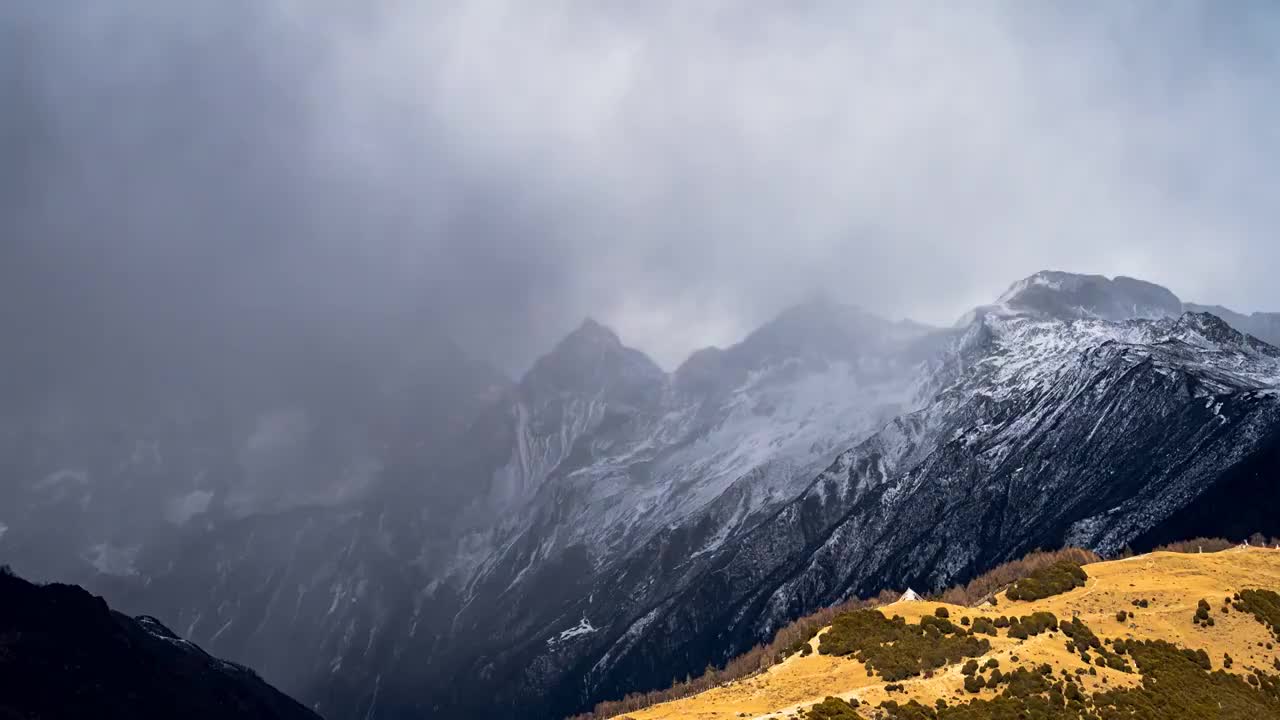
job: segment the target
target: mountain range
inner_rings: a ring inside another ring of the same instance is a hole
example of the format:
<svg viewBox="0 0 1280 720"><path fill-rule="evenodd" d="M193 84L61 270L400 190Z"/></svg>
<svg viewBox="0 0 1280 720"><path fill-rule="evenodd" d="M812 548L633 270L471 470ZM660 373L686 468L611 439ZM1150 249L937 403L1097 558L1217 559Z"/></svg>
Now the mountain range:
<svg viewBox="0 0 1280 720"><path fill-rule="evenodd" d="M585 322L512 383L444 340L407 342L391 359L339 364L289 393L246 389L216 399L151 393L148 402L91 403L73 395L0 419L0 471L17 480L0 488L0 556L27 574L82 582L128 610L154 615L213 652L253 666L272 682L328 717L559 717L626 692L659 687L740 653L793 618L821 606L888 587L942 588L1037 547L1073 544L1109 554L1197 534L1280 533L1267 499L1280 496L1280 349L1280 317L1185 304L1166 288L1132 279L1042 271L944 329L890 320L821 299L788 309L733 347L701 349L670 374L594 320Z"/></svg>

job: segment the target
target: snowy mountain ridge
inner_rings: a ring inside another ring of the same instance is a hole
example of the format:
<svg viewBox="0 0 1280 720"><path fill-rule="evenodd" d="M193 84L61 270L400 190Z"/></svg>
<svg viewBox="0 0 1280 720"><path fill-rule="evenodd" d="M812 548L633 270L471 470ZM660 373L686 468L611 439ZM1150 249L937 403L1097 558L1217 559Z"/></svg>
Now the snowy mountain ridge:
<svg viewBox="0 0 1280 720"><path fill-rule="evenodd" d="M1089 418L1089 428L1077 438L1083 447L1101 440L1118 409L1116 403L1104 403L1083 414L1078 407L1095 402L1100 383L1131 383L1141 376L1161 391L1203 400L1195 431L1198 450L1213 442L1226 450L1211 456L1220 469L1238 463L1274 428L1276 387L1280 382L1280 352L1233 329L1212 315L1192 314L1112 321L1068 312L1065 319L1040 311L982 314L953 342L950 360L933 369L933 378L954 377L925 408L901 416L855 449L845 452L775 519L794 532L805 507L860 507L878 517L907 511L903 506L931 490L945 466L935 464L952 446L971 452L974 477L1002 473L1023 474L1031 463L1008 466L1046 426ZM726 626L747 623L751 640L763 639L780 623L813 605L814 577L827 573L833 556L847 558L833 565L850 568L849 549L857 547L883 563L878 577L936 587L982 565L970 549L948 559L904 564L908 567L935 567L926 575L908 575L891 567L890 554L907 546L890 543L874 546L858 541L848 520L837 524L816 551L805 549L804 532L797 553L814 553L793 578L757 600L739 606ZM1071 522L1055 540L1066 537L1115 552L1127 540L1152 531L1197 495L1185 479L1166 488L1148 486L1144 493L1166 494L1161 512L1144 512L1145 521L1134 521L1132 514L1118 527L1095 513ZM623 655L637 652L637 641L662 613L661 605L639 614L622 632L619 645L608 648L594 665L587 683L607 684L610 672L628 673ZM756 527L725 550L728 556L750 558L738 571L744 578L777 572L776 550L787 545L777 538L754 539L762 530ZM710 578L692 567L705 551L698 550L683 569L691 574L685 586L693 598L680 608L722 604L699 597ZM828 602L874 586L864 577L851 586L848 579L818 594ZM1224 444L1212 434L1232 422L1245 442ZM1245 418L1228 418L1221 409L1237 402L1254 405ZM938 541L916 538L912 547L936 547ZM708 565L717 576L727 572L722 560ZM638 555L658 553L652 543Z"/></svg>
<svg viewBox="0 0 1280 720"><path fill-rule="evenodd" d="M1032 313L977 318L954 360L965 367L928 407L894 420L883 431L842 454L791 504L727 548L720 561L699 570L649 612L668 617L664 625L644 613L594 667L587 685L630 687L643 683L643 659L659 653L681 658L691 647L747 649L792 617L825 604L885 587L939 587L1031 549L1071 542L1113 553L1129 543L1153 543L1185 532L1223 530L1233 534L1252 524L1275 523L1248 498L1275 496L1280 458L1280 356L1275 349L1235 331L1213 316L1198 314L1155 320L1048 320ZM1236 503L1233 511L1204 514L1196 504Z"/></svg>
<svg viewBox="0 0 1280 720"><path fill-rule="evenodd" d="M1019 282L956 328L940 329L887 321L854 308L819 300L789 309L733 347L702 349L669 374L597 322L587 321L480 409L471 401L493 383L467 385L466 425L426 450L410 432L377 459L380 471L358 495L333 504L224 518L222 493L181 503L202 505L163 542L141 543L125 578L99 578L103 593L160 618L216 652L254 665L268 678L333 716L561 716L603 698L658 685L744 650L790 618L844 597L889 587L937 588L1038 546L1077 542L1108 551L1162 537L1233 531L1207 522L1267 523L1258 503L1237 507L1235 495L1270 491L1280 439L1280 351L1208 314L1187 313L1172 292L1138 280L1045 272ZM33 531L8 519L4 543ZM70 494L58 507L72 513L82 494ZM304 426L299 458L316 435ZM161 444L158 457L183 457Z"/></svg>
<svg viewBox="0 0 1280 720"><path fill-rule="evenodd" d="M794 308L732 348L701 351L673 373L664 374L638 352L624 347L614 334L593 323L583 324L594 339L579 341L580 329L537 364L521 384L512 412L516 440L510 460L495 472L494 504L503 508L524 502L532 510L503 524L491 537L500 549L490 555L481 576L507 561L527 564L579 543L587 545L597 565L641 544L659 529L679 524L720 498L736 481L744 484L729 526L722 527L699 552L707 552L756 514L791 497L849 441L869 435L889 419L923 402L921 365L928 361L927 344L939 342L933 330L883 321L855 309L828 303L812 303ZM529 545L540 524L554 522L556 531ZM615 378L611 384L596 387L589 379L604 376ZM465 565L454 565L452 572L467 573Z"/></svg>

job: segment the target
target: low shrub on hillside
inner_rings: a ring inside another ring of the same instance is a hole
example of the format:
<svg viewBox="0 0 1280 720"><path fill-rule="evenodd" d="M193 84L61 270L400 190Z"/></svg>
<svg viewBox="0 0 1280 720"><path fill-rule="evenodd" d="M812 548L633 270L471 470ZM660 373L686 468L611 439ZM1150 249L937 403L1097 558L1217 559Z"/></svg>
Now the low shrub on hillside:
<svg viewBox="0 0 1280 720"><path fill-rule="evenodd" d="M1145 681L1139 689L1125 691L1113 691L1094 697L1100 706L1142 709L1137 717L1176 718L1213 717L1251 719L1263 717L1280 717L1280 678L1254 673L1258 681L1256 687L1236 674L1209 670L1209 657L1203 650L1193 651L1162 641L1116 641L1134 660Z"/></svg>
<svg viewBox="0 0 1280 720"><path fill-rule="evenodd" d="M1058 629L1059 624L1056 616L1049 612L1036 612L1027 616L1009 618L1009 625L1008 634L1010 638L1023 639L1041 634L1046 631Z"/></svg>
<svg viewBox="0 0 1280 720"><path fill-rule="evenodd" d="M1006 593L1009 599L1017 601L1033 601L1060 594L1085 585L1088 576L1079 564L1068 560L1061 560L1048 566L1041 568L1013 584Z"/></svg>
<svg viewBox="0 0 1280 720"><path fill-rule="evenodd" d="M980 656L990 650L990 642L967 634L948 620L930 616L923 617L917 625L908 624L902 617L887 618L876 610L856 610L838 615L819 642L819 652L826 655L849 656L866 664L869 672L877 673L886 680L891 682L921 675L926 671L958 662L963 658Z"/></svg>
<svg viewBox="0 0 1280 720"><path fill-rule="evenodd" d="M1026 555L1021 559L1004 563L978 576L963 586L955 586L944 591L940 596L942 602L958 605L974 606L985 601L992 605L996 604L994 594L1003 588L1043 568L1061 561L1068 561L1082 566L1103 560L1096 553L1082 548L1065 548L1057 551L1035 551Z"/></svg>
<svg viewBox="0 0 1280 720"><path fill-rule="evenodd" d="M1059 624L1059 629L1073 641L1076 647L1081 649L1094 648L1100 648L1102 645L1100 641L1087 625L1077 617L1073 617L1071 621Z"/></svg>
<svg viewBox="0 0 1280 720"><path fill-rule="evenodd" d="M1280 640L1280 594L1270 590L1256 589L1245 589L1238 593L1239 599L1233 604L1236 610L1252 614L1258 622L1269 628L1276 638Z"/></svg>
<svg viewBox="0 0 1280 720"><path fill-rule="evenodd" d="M1210 608L1210 604L1204 599L1198 600L1197 609L1192 620L1193 624L1200 625L1207 625L1212 619L1209 614Z"/></svg>
<svg viewBox="0 0 1280 720"><path fill-rule="evenodd" d="M820 703L810 708L805 715L806 720L863 720L863 718L849 702L835 697L827 697Z"/></svg>
<svg viewBox="0 0 1280 720"><path fill-rule="evenodd" d="M991 619L984 617L978 617L973 620L971 630L974 634L985 634L991 636L996 636L998 632L996 625Z"/></svg>
<svg viewBox="0 0 1280 720"><path fill-rule="evenodd" d="M1256 720L1280 716L1280 678L1255 671L1246 678L1219 671L1209 671L1202 651L1192 651L1159 641L1117 641L1118 649L1134 657L1144 677L1141 686L1087 694L1073 678L1056 679L1042 669L1017 668L997 679L993 676L982 683L986 688L999 690L998 697L928 707L913 700L902 704L888 700L880 705L878 716L888 720L1183 720L1194 718L1218 718L1224 720ZM971 684L966 681L966 691L981 691L978 678Z"/></svg>
<svg viewBox="0 0 1280 720"><path fill-rule="evenodd" d="M1118 642L1111 649L1101 642L1088 626L1077 618L1073 618L1070 622L1061 623L1059 629L1072 640L1066 644L1068 652L1079 652L1082 662L1125 672L1131 672L1132 668L1122 656L1124 652ZM1096 658L1088 652L1091 650L1097 654Z"/></svg>

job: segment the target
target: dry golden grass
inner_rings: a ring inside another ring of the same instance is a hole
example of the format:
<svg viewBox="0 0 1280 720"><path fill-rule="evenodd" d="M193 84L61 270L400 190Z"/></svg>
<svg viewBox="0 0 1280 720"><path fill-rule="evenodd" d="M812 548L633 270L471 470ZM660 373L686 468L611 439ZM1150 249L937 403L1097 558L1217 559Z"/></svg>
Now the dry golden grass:
<svg viewBox="0 0 1280 720"><path fill-rule="evenodd" d="M1280 651L1264 647L1275 639L1252 616L1234 611L1221 613L1222 600L1245 588L1280 589L1280 551L1260 548L1232 549L1216 553L1196 554L1161 552L1087 565L1088 584L1071 592L1032 602L1012 602L999 592L996 606L966 607L935 602L894 603L881 609L886 615L901 615L911 623L945 605L954 623L965 617L1025 616L1037 611L1049 611L1065 622L1077 615L1101 639L1163 640L1207 652L1215 669L1222 668L1224 653L1234 658L1231 671L1243 675L1251 668L1272 669ZM814 654L791 657L759 674L689 697L625 714L635 720L697 720L789 717L829 696L853 698L876 705L888 698L925 702L995 695L987 690L976 696L965 692L959 664L942 669L933 677L903 681L904 691L888 694L880 677L868 677L864 666L855 660ZM1022 640L1010 639L1003 630L992 642L992 651L979 661L996 658L1002 671L1048 663L1056 673L1086 668L1079 655L1066 651L1067 638L1060 632L1045 633ZM1082 686L1088 692L1135 685L1140 676L1095 666L1096 675L1083 675ZM1210 603L1216 625L1204 629L1191 622L1200 599ZM1131 611L1135 617L1121 622L1115 618L1119 610ZM1133 601L1146 599L1147 607L1134 607Z"/></svg>

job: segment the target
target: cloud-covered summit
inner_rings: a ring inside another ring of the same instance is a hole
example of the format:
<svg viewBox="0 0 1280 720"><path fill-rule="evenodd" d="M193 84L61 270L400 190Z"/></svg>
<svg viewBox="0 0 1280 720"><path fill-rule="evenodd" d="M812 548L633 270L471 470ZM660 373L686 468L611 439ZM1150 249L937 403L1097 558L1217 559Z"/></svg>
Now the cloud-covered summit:
<svg viewBox="0 0 1280 720"><path fill-rule="evenodd" d="M996 295L1012 279L1050 266L1150 279L1180 294L1248 310L1277 308L1276 178L1280 21L1271 3L1141 3L1056 6L998 1L945 5L904 2L533 4L508 0L346 3L238 0L196 5L137 0L89 8L21 0L0 9L0 289L0 329L20 347L5 362L46 370L46 382L86 363L179 367L241 355L284 357L433 320L466 347L515 376L587 314L598 317L671 370L695 348L730 344L815 289L882 314L941 323Z"/></svg>

